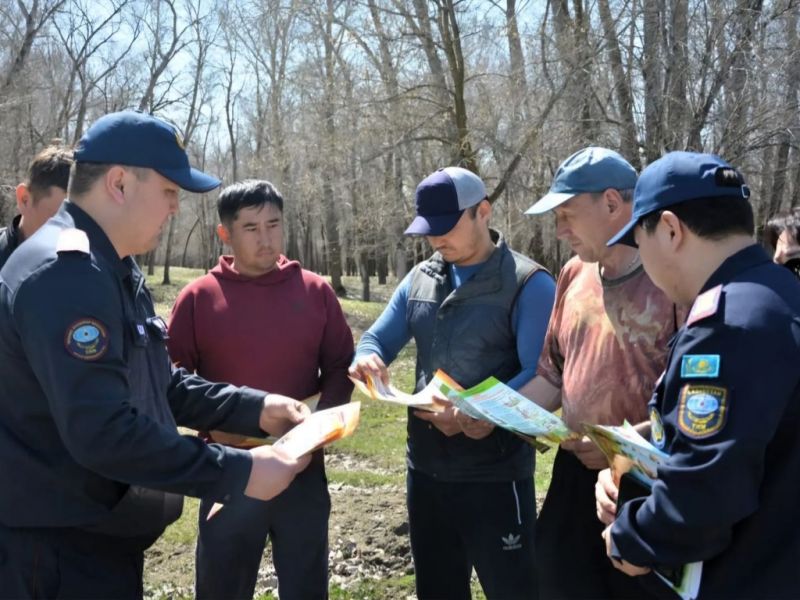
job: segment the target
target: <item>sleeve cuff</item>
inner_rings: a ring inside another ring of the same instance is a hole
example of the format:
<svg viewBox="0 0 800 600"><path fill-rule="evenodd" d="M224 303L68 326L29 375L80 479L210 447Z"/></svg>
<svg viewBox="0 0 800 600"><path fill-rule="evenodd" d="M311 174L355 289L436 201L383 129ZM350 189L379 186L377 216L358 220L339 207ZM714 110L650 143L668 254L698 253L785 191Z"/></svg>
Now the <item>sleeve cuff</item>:
<svg viewBox="0 0 800 600"><path fill-rule="evenodd" d="M249 451L214 444L222 451L222 470L221 475L217 481L203 497L208 500L224 503L229 502L234 496L243 494L249 480L252 467L252 457Z"/></svg>
<svg viewBox="0 0 800 600"><path fill-rule="evenodd" d="M258 437L262 437L269 434L260 428L259 423L264 404L264 398L269 393L261 390L245 386L239 387L240 402L235 413L229 419L228 423L231 429L243 435Z"/></svg>
<svg viewBox="0 0 800 600"><path fill-rule="evenodd" d="M646 546L646 540L641 539L636 528L636 513L647 498L635 498L625 503L618 512L617 518L613 524L610 532L611 536L612 557L619 560L623 559L638 566L651 566L654 562L654 558Z"/></svg>

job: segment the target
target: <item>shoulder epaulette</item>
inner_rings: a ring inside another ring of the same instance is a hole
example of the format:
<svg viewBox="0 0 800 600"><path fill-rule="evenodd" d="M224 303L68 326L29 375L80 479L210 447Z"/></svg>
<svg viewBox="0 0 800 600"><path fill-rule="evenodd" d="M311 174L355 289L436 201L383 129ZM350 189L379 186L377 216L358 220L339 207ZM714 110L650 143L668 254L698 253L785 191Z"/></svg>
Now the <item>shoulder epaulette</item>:
<svg viewBox="0 0 800 600"><path fill-rule="evenodd" d="M82 230L74 228L70 228L61 231L58 238L56 250L59 254L65 252L77 252L88 255L90 254L90 244L87 234Z"/></svg>
<svg viewBox="0 0 800 600"><path fill-rule="evenodd" d="M722 285L720 284L700 294L695 300L687 317L686 324L687 327L701 320L709 317L717 313L721 296L722 289Z"/></svg>

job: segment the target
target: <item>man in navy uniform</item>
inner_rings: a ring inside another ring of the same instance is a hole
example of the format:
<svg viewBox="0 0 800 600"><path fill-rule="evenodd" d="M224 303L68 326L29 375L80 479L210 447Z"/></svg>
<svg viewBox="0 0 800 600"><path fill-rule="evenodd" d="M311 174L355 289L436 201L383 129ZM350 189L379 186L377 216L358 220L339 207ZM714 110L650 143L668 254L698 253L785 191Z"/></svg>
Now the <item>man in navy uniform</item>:
<svg viewBox="0 0 800 600"><path fill-rule="evenodd" d="M631 575L640 575L657 566L674 567L702 560L703 566L698 598L796 598L800 589L800 487L797 482L800 460L800 282L786 269L776 265L753 239L753 213L748 200L749 191L738 171L716 156L674 151L645 168L635 188L633 218L609 243L637 244L647 273L676 303L693 306L685 324L673 338L666 371L658 382L650 404L652 442L670 455L649 495L623 503L615 512L609 501L616 494L606 472L597 487L598 514L611 525L604 531L609 556L616 567Z"/></svg>
<svg viewBox="0 0 800 600"><path fill-rule="evenodd" d="M309 461L295 461L267 447L246 451L206 444L192 436L178 435L176 424L248 435L279 434L304 418L307 408L292 399L248 388L212 383L171 367L164 342L167 328L155 312L142 274L131 256L153 249L168 218L177 211L180 188L199 193L217 188L219 180L191 168L180 138L172 126L149 115L125 111L100 118L78 143L69 183L69 197L57 214L15 251L0 273L0 532L0 597L141 598L143 552L180 513L183 493L225 503L241 493L264 501L280 493Z"/></svg>
<svg viewBox="0 0 800 600"><path fill-rule="evenodd" d="M26 180L17 186L15 192L18 215L14 217L10 225L0 230L0 270L14 250L56 213L67 194L69 174L73 160L71 150L57 146L48 146L38 153L29 164Z"/></svg>

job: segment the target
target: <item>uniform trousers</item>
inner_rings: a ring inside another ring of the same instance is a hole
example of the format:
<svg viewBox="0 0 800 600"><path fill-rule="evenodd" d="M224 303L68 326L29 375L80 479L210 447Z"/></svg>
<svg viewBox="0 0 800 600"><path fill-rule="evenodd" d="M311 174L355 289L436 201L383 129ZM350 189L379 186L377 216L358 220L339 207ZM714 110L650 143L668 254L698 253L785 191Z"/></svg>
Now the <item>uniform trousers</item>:
<svg viewBox="0 0 800 600"><path fill-rule="evenodd" d="M128 538L104 535L71 528L10 528L0 525L0 598L12 600L49 598L85 600L137 600L143 597L142 575L143 571L144 549L155 541L154 537L139 538L135 537Z"/></svg>

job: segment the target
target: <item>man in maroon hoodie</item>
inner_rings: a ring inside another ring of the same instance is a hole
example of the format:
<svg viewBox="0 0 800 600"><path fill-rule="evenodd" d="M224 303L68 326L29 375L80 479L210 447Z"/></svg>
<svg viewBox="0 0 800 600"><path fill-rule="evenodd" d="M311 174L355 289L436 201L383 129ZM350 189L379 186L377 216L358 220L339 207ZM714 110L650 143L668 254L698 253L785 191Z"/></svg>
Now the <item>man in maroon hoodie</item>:
<svg viewBox="0 0 800 600"><path fill-rule="evenodd" d="M218 200L219 238L232 249L233 255L220 257L219 264L206 275L187 285L176 300L170 321L168 346L173 362L208 379L268 389L300 400L319 393L319 409L349 402L352 386L346 375L353 355L353 338L333 290L323 278L301 268L299 262L285 258L283 251L283 199L271 182L250 180L224 188ZM266 540L270 537L281 599L327 597L328 523L330 504L322 451L316 452L309 467L278 497L265 503L240 496L208 520L212 502L201 502L196 562L196 595L198 599L252 598ZM238 441L210 432L209 438L226 443Z"/></svg>

